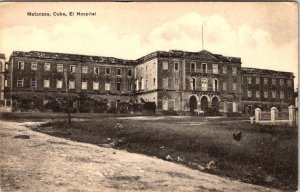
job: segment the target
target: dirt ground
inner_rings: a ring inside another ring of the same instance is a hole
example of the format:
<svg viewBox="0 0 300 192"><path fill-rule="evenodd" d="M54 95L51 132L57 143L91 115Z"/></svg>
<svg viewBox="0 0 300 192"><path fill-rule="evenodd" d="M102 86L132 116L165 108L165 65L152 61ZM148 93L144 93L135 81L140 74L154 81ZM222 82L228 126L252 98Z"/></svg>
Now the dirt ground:
<svg viewBox="0 0 300 192"><path fill-rule="evenodd" d="M274 189L270 189L227 179L193 170L183 166L151 157L108 148L104 148L94 145L76 142L61 138L58 138L32 131L19 123L0 121L0 167L1 171L0 181L1 191L90 191L197 191L279 191Z"/></svg>

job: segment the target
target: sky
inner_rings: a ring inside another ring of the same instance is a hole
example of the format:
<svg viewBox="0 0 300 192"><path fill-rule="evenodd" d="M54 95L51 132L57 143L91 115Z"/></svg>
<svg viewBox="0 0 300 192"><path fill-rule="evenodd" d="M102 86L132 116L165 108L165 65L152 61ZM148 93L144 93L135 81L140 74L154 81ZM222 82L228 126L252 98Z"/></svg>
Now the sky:
<svg viewBox="0 0 300 192"><path fill-rule="evenodd" d="M8 59L12 51L43 51L105 56L109 56L126 59L137 59L149 53L159 50L166 51L174 49L189 51L202 51L202 25L203 27L203 39L204 49L213 53L236 57L241 57L243 67L252 67L293 72L295 76L295 85L298 86L298 16L297 3L291 2L185 2L169 3L150 2L139 3L135 2L127 3L114 2L98 3L70 3L61 2L33 3L0 3L0 52L5 54ZM68 14L70 12L96 12L96 16L53 16L53 12L59 12ZM52 16L27 16L27 12L50 13Z"/></svg>

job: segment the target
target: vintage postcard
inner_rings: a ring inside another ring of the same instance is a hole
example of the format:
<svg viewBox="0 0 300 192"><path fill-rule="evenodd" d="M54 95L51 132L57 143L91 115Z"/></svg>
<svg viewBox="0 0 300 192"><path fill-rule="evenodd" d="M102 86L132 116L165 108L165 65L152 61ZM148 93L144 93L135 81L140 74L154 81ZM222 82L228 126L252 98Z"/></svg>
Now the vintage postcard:
<svg viewBox="0 0 300 192"><path fill-rule="evenodd" d="M0 4L0 172L0 191L227 191L296 191L298 186L298 2L85 2L7 2Z"/></svg>

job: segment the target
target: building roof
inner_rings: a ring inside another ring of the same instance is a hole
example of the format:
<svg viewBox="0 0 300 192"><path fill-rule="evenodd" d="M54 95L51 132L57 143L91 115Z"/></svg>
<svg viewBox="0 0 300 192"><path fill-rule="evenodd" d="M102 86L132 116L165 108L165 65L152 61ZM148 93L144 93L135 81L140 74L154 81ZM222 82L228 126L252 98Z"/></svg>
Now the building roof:
<svg viewBox="0 0 300 192"><path fill-rule="evenodd" d="M241 58L237 57L232 57L224 56L220 54L214 54L206 50L202 50L198 52L191 52L179 50L172 50L168 51L157 51L149 54L138 59L139 62L144 62L153 58L159 57L164 58L174 58L197 59L208 60L218 62L224 62L241 63Z"/></svg>
<svg viewBox="0 0 300 192"><path fill-rule="evenodd" d="M1 53L0 54L0 59L5 59L5 54Z"/></svg>
<svg viewBox="0 0 300 192"><path fill-rule="evenodd" d="M281 75L290 76L294 74L291 72L287 72L279 71L264 69L254 68L242 67L242 74L258 74L263 75L261 74L268 75Z"/></svg>
<svg viewBox="0 0 300 192"><path fill-rule="evenodd" d="M110 64L120 64L131 65L136 64L136 60L130 60L120 59L112 57L92 56L75 54L59 53L48 52L34 51L27 52L17 51L13 51L11 57L25 57L41 59L51 59L64 60L71 61L88 62L92 62Z"/></svg>

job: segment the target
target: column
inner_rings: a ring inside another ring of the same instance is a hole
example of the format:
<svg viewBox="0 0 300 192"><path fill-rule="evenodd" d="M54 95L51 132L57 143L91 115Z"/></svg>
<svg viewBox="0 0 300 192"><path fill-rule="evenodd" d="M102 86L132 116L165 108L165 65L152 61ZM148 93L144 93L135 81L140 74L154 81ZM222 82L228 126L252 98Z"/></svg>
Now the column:
<svg viewBox="0 0 300 192"><path fill-rule="evenodd" d="M296 123L296 118L297 118L295 114L295 107L292 105L288 107L289 113L289 121L290 125L295 125Z"/></svg>
<svg viewBox="0 0 300 192"><path fill-rule="evenodd" d="M261 117L261 109L260 108L256 108L255 111L255 121L256 123L260 121Z"/></svg>
<svg viewBox="0 0 300 192"><path fill-rule="evenodd" d="M276 107L272 107L271 110L271 122L275 122L277 116L278 110Z"/></svg>

